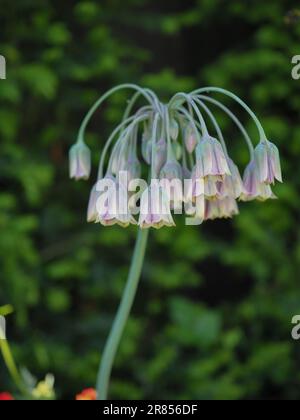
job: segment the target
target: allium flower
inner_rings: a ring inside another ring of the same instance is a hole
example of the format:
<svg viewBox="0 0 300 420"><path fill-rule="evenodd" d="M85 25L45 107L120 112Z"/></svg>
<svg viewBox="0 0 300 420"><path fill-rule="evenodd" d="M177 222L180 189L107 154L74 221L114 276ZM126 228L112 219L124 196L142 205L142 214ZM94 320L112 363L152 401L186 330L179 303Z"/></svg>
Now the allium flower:
<svg viewBox="0 0 300 420"><path fill-rule="evenodd" d="M272 199L276 198L272 191L271 187L268 185L260 182L259 177L258 169L257 168L256 161L252 160L249 164L245 170L244 177L244 191L241 196L241 201L249 201L257 199L261 201L264 201L268 199Z"/></svg>
<svg viewBox="0 0 300 420"><path fill-rule="evenodd" d="M90 388L83 390L81 393L76 396L76 400L79 401L96 401L97 399L97 393L95 389L93 388Z"/></svg>
<svg viewBox="0 0 300 420"><path fill-rule="evenodd" d="M184 139L186 148L188 152L188 153L192 154L194 151L196 147L197 143L197 137L195 131L195 130L191 124L188 124L184 131Z"/></svg>
<svg viewBox="0 0 300 420"><path fill-rule="evenodd" d="M238 206L236 200L230 197L228 197L221 200L216 200L212 201L206 200L205 205L205 220L214 220L219 218L223 218L227 219L239 214L239 211Z"/></svg>
<svg viewBox="0 0 300 420"><path fill-rule="evenodd" d="M244 185L238 168L231 159L228 159L228 164L231 175L226 175L222 181L217 183L218 193L219 191L219 196L223 198L227 197L231 197L237 199L241 197L244 192Z"/></svg>
<svg viewBox="0 0 300 420"><path fill-rule="evenodd" d="M105 179L97 182L96 189L96 193L92 194L90 201L91 208L90 211L91 220L93 220L95 214L97 213L95 222L100 223L105 226L111 226L117 224L123 227L127 227L130 224L138 224L132 215L131 215L128 204L128 195L126 186L112 176L108 174ZM104 187L108 187L106 191L101 191L101 183ZM93 206L96 201L96 211Z"/></svg>
<svg viewBox="0 0 300 420"><path fill-rule="evenodd" d="M157 182L153 182L150 186L143 194L141 198L141 205L139 223L140 228L148 228L152 227L158 229L164 226L170 227L175 226L175 224L171 214L170 203L167 195Z"/></svg>
<svg viewBox="0 0 300 420"><path fill-rule="evenodd" d="M261 141L255 149L255 159L257 167L258 174L258 178L260 183L270 184L274 184L275 179L282 182L282 177L280 161L278 148L272 143L266 140L267 141Z"/></svg>
<svg viewBox="0 0 300 420"><path fill-rule="evenodd" d="M154 148L154 152L155 154L153 158L152 159L154 163L154 173L159 174L162 168L166 161L167 157L167 143L165 139L161 138L162 139L159 139Z"/></svg>
<svg viewBox="0 0 300 420"><path fill-rule="evenodd" d="M79 142L73 146L70 150L69 156L70 166L70 178L77 180L83 179L86 180L89 178L91 170L91 153L89 148L82 142Z"/></svg>
<svg viewBox="0 0 300 420"><path fill-rule="evenodd" d="M187 215L186 224L199 226L203 221L221 218L230 218L240 213L236 201L264 200L275 197L270 186L275 180L282 181L278 149L271 143L264 140L254 149L251 139L242 123L225 105L207 95L214 92L224 95L236 101L248 113L255 123L261 139L266 138L264 130L256 115L242 100L232 93L220 88L206 87L190 93L178 93L166 104L161 102L152 90L129 84L125 84L112 89L101 97L92 107L81 124L77 143L70 151L70 176L76 179L87 178L90 173L90 152L83 142L86 127L94 113L102 103L114 93L122 89L132 89L136 92L129 101L120 124L115 128L104 146L100 161L97 182L93 187L90 196L87 218L89 222L95 222L107 226L117 224L123 227L138 224L139 230L131 267L125 291L114 326L101 358L101 365L98 376L97 395L100 400L106 399L112 363L131 307L141 272L148 234L147 228L175 227L172 211L177 214L183 211ZM239 169L229 156L225 137L212 111L206 103L215 105L235 122L245 139L250 152L250 162L247 166L242 180ZM96 390L85 391L77 396L77 400L89 400L96 399ZM214 129L216 134L208 132L207 118ZM146 105L139 108L137 98L146 100ZM138 223L132 215L138 215ZM126 173L126 180L121 176ZM132 190L135 185L138 191ZM142 173L143 179L139 179Z"/></svg>
<svg viewBox="0 0 300 420"><path fill-rule="evenodd" d="M226 175L231 175L225 155L221 145L219 141L214 138L207 135L199 143L196 148L196 157L197 165L199 172L200 176L204 177L209 176L218 176L223 177Z"/></svg>

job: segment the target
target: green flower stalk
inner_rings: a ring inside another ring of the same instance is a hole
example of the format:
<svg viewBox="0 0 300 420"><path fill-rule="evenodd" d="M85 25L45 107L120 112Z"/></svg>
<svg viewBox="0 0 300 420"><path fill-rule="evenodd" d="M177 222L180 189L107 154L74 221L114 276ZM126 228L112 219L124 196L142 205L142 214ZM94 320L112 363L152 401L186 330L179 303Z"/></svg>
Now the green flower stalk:
<svg viewBox="0 0 300 420"><path fill-rule="evenodd" d="M122 120L109 137L103 149L99 164L98 175L91 192L88 209L88 222L100 223L104 226L118 225L125 227L132 225L138 225L138 235L126 286L117 314L102 355L97 381L97 397L103 400L107 398L110 377L114 359L134 300L142 270L148 236L149 228L176 227L172 212L187 215L186 224L198 225L207 220L213 220L217 218L231 218L239 213L238 201L263 200L275 197L271 187L275 180L282 181L279 153L277 147L269 141L257 116L244 101L229 91L214 87L201 88L190 93L176 93L168 104L163 104L152 90L132 84L125 84L116 87L104 94L89 110L80 127L77 142L70 150L70 176L76 180L89 178L91 170L91 153L85 142L85 132L89 122L102 103L117 91L124 89L133 90L134 93L128 103ZM217 107L227 115L238 128L249 149L250 159L242 178L239 168L230 157L224 136L211 107ZM258 143L255 148L246 129L237 116L221 102L208 95L213 93L224 95L237 102L249 115L256 125L258 132ZM142 98L146 103L142 106L136 106ZM139 178L143 172L144 179ZM215 130L211 132L210 125Z"/></svg>

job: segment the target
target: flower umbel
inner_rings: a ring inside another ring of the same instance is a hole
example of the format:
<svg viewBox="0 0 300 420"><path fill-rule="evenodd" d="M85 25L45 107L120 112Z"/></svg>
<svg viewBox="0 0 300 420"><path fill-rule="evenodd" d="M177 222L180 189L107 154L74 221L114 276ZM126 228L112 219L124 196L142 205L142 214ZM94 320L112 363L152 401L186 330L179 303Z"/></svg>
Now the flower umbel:
<svg viewBox="0 0 300 420"><path fill-rule="evenodd" d="M126 227L132 224L138 224L140 228L175 226L171 211L180 214L186 209L186 216L191 214L191 206L196 204L198 196L207 201L217 201L211 205L207 203L206 217L197 219L214 219L214 215L224 218L238 214L235 200L248 201L256 199L262 201L275 197L269 185L282 180L279 152L276 146L267 140L263 129L257 117L243 101L230 92L217 88L202 88L188 94L180 93L174 96L168 104L161 103L153 91L133 85L124 85L113 89L102 97L93 108L93 112L89 112L80 129L77 143L70 149L70 176L76 180L89 178L91 170L91 152L84 142L85 129L93 113L110 94L122 88L133 88L136 92L125 111L124 118L108 139L101 157L98 175L98 182L93 186L90 196L87 218L88 222L95 222L107 226L118 225ZM243 180L238 167L229 155L222 131L216 122L216 133L209 133L206 123L206 116L214 117L208 106L204 105L205 115L203 109L203 101L208 101L219 106L223 111L232 117L233 113L218 101L203 94L212 92L221 93L232 98L248 111L257 126L261 140L255 148L241 122L235 117L250 150L250 160L245 170ZM130 200L139 186L141 192L137 212ZM146 100L146 105L135 109L137 93ZM127 174L126 182L119 182L119 175L124 172ZM152 180L160 180L159 192L152 184ZM149 188L145 190L137 180L148 183ZM102 187L109 181L110 186L105 192ZM202 210L196 209L195 214L202 214ZM139 212L138 220L134 217Z"/></svg>

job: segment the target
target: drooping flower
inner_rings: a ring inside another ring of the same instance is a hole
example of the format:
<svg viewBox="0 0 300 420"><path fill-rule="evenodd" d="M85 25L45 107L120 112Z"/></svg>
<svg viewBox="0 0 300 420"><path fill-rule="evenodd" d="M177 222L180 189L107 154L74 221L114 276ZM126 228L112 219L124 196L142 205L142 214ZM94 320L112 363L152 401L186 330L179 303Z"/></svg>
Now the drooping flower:
<svg viewBox="0 0 300 420"><path fill-rule="evenodd" d="M84 390L81 393L76 396L76 400L79 401L93 401L97 400L97 393L95 389L93 388L88 388Z"/></svg>
<svg viewBox="0 0 300 420"><path fill-rule="evenodd" d="M165 139L161 138L156 144L154 150L155 156L153 157L154 161L154 169L156 174L159 174L162 168L166 161L167 157L167 143Z"/></svg>
<svg viewBox="0 0 300 420"><path fill-rule="evenodd" d="M111 175L107 175L103 180L97 181L96 190L92 191L90 201L90 207L88 213L90 216L90 220L100 223L104 226L111 226L117 224L123 227L127 227L130 224L138 224L130 212L128 204L128 193L126 184L123 183ZM96 204L96 208L95 210L94 204Z"/></svg>
<svg viewBox="0 0 300 420"><path fill-rule="evenodd" d="M11 394L7 392L2 392L4 393L0 393L0 401L13 401L14 399L12 395L13 394Z"/></svg>
<svg viewBox="0 0 300 420"><path fill-rule="evenodd" d="M204 182L204 178L199 175L199 172L197 166L195 166L192 171L191 175L191 179L189 179L185 180L185 202L187 203L192 202L196 199L195 198L201 195L204 195L205 189Z"/></svg>
<svg viewBox="0 0 300 420"><path fill-rule="evenodd" d="M276 198L271 189L270 185L265 184L260 182L256 162L254 159L248 165L245 170L243 184L244 182L244 191L240 197L241 201L249 201L257 199L261 201L264 201L268 199L272 199Z"/></svg>
<svg viewBox="0 0 300 420"><path fill-rule="evenodd" d="M196 147L197 143L197 138L194 127L193 127L191 123L189 123L186 127L184 133L184 140L187 151L191 154L193 153Z"/></svg>
<svg viewBox="0 0 300 420"><path fill-rule="evenodd" d="M228 164L231 175L225 175L224 179L220 182L217 182L217 187L219 194L220 198L230 197L236 199L240 198L244 192L244 185L238 168L232 160L228 158Z"/></svg>
<svg viewBox="0 0 300 420"><path fill-rule="evenodd" d="M69 154L70 170L70 178L77 180L83 179L86 180L89 178L91 171L91 153L89 149L84 142L79 142L71 147Z"/></svg>
<svg viewBox="0 0 300 420"><path fill-rule="evenodd" d="M225 198L220 200L206 200L205 205L205 220L214 220L219 218L223 218L227 219L239 214L239 211L237 203L235 199L230 197Z"/></svg>
<svg viewBox="0 0 300 420"><path fill-rule="evenodd" d="M196 162L198 169L200 177L212 176L223 177L226 175L231 175L225 155L221 145L219 141L212 137L208 135L201 139L196 148Z"/></svg>
<svg viewBox="0 0 300 420"><path fill-rule="evenodd" d="M167 195L170 201L170 206L172 210L180 211L182 209L183 195L182 181L183 175L183 171L181 166L175 158L170 158L163 167L160 173L161 185L165 186L165 190L167 190Z"/></svg>
<svg viewBox="0 0 300 420"><path fill-rule="evenodd" d="M173 140L176 141L178 137L179 133L179 126L177 122L173 117L170 122L170 135Z"/></svg>
<svg viewBox="0 0 300 420"><path fill-rule="evenodd" d="M266 140L267 141L261 141L255 149L255 160L257 168L258 174L258 178L260 183L270 184L274 184L276 179L277 180L282 183L282 176L280 160L279 152L277 147L271 142Z"/></svg>
<svg viewBox="0 0 300 420"><path fill-rule="evenodd" d="M152 227L158 229L164 226L172 227L176 225L171 214L170 206L170 202L168 197L163 188L160 186L158 181L155 182L151 182L151 185L142 193L141 201L139 223L140 228L148 228Z"/></svg>
<svg viewBox="0 0 300 420"><path fill-rule="evenodd" d="M98 183L96 183L93 187L91 191L88 205L87 216L87 222L89 223L96 222L98 218L97 204L97 200L99 199L101 192L99 191L97 191L97 187Z"/></svg>

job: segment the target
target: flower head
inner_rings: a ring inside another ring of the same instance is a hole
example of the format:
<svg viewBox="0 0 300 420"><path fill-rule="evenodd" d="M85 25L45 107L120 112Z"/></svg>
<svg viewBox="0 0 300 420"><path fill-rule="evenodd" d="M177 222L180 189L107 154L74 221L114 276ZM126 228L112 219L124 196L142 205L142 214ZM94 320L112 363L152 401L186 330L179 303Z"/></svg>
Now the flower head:
<svg viewBox="0 0 300 420"><path fill-rule="evenodd" d="M76 180L84 179L85 180L89 178L91 170L91 153L89 148L83 142L79 142L71 147L69 154L70 168L70 178L74 178Z"/></svg>
<svg viewBox="0 0 300 420"><path fill-rule="evenodd" d="M232 93L219 88L204 88L189 94L178 93L166 104L160 102L154 92L135 86L130 86L137 91L130 102L120 123L113 131L106 143L100 161L98 176L98 181L91 190L86 220L108 226L117 224L123 227L137 224L141 228L169 226L175 226L172 214L194 215L197 220L231 217L238 214L237 201L264 200L276 198L271 188L275 180L282 181L278 148L266 139L264 131L257 117L242 100ZM245 138L250 152L251 159L244 172L243 180L237 166L229 156L225 137L212 111L204 102L216 105L234 120ZM76 179L87 178L91 170L91 153L83 141L86 124L96 108L107 94L97 102L84 120L79 132L79 141L70 150L70 176ZM245 128L236 116L220 102L207 96L211 92L223 93L235 100L247 110L255 122L262 140L255 149ZM206 116L217 133L217 138L213 137L206 122ZM147 105L137 108L137 96L146 99ZM125 180L121 174L126 174Z"/></svg>
<svg viewBox="0 0 300 420"><path fill-rule="evenodd" d="M282 176L280 160L278 148L272 143L266 140L267 141L261 141L255 149L255 160L257 168L259 182L267 184L274 184L276 179L282 183Z"/></svg>

